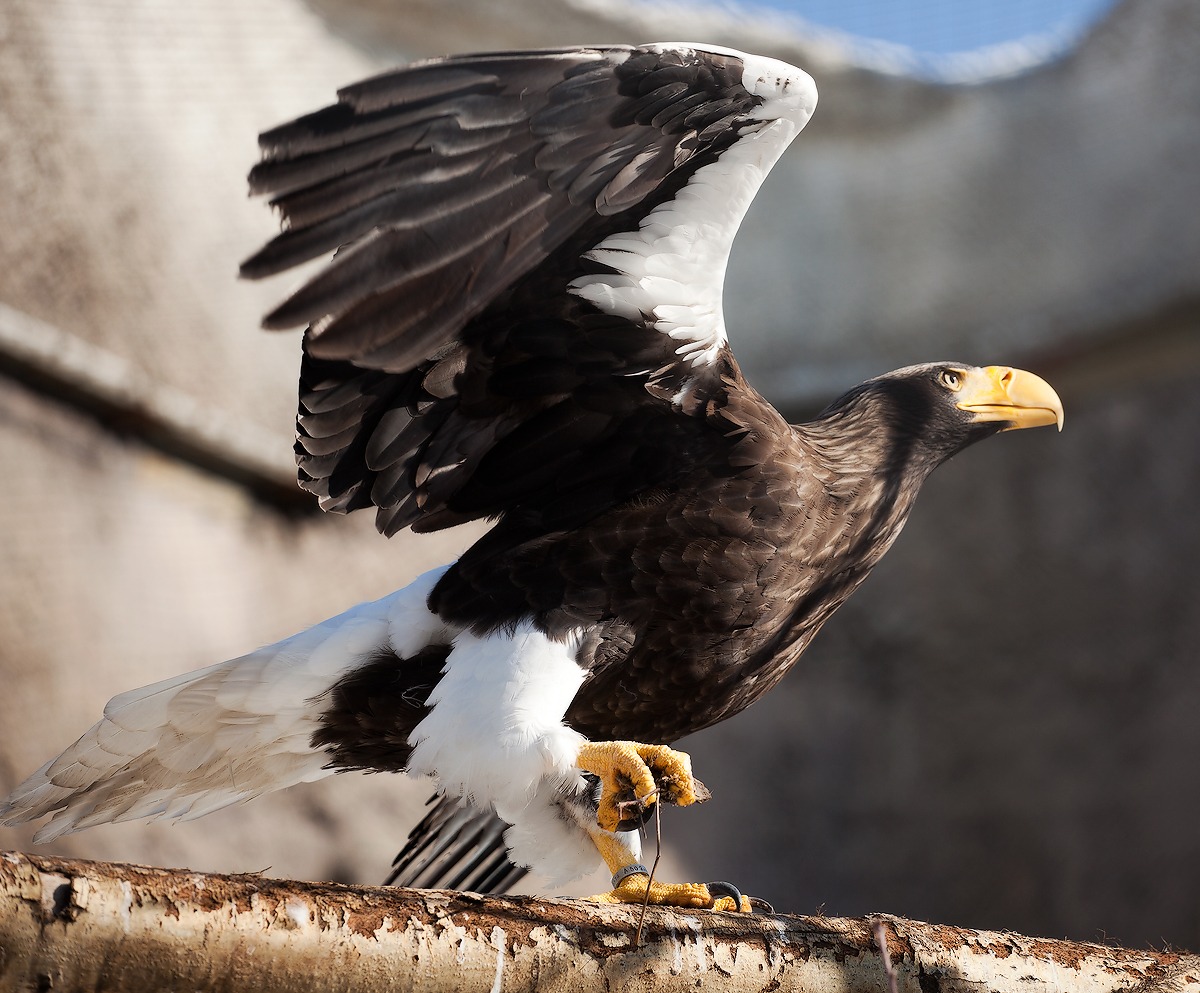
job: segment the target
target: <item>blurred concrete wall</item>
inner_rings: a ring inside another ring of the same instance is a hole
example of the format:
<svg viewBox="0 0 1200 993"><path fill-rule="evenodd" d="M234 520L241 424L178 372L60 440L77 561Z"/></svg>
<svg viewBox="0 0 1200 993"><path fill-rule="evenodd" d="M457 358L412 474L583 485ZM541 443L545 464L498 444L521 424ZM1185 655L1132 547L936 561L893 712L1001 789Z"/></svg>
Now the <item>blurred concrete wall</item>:
<svg viewBox="0 0 1200 993"><path fill-rule="evenodd" d="M502 3L249 0L83 2L12 0L0 8L0 438L5 483L0 532L0 790L5 790L88 727L113 693L243 652L396 586L462 548L471 534L381 540L367 518L323 518L299 508L288 481L297 338L256 332L257 318L288 286L238 284L235 265L273 231L268 211L244 197L256 132L327 101L338 86L408 57L472 49L687 36L779 55L812 70L823 94L816 118L774 174L739 241L729 279L728 320L750 376L783 408L802 413L864 375L908 362L949 356L1032 366L1059 386L1067 406L1067 430L1006 436L966 453L935 476L898 546L775 694L747 714L688 742L715 801L663 819L676 874L730 878L790 911L887 911L968 925L1200 947L1200 579L1200 389L1200 211L1200 9L1190 0L1126 1L1066 56L1015 77L952 86L869 70L848 54L728 13L506 0ZM82 856L370 882L379 879L430 788L398 777L343 776L179 826L117 825L66 838L52 850ZM0 847L30 848L28 831L1 831Z"/></svg>

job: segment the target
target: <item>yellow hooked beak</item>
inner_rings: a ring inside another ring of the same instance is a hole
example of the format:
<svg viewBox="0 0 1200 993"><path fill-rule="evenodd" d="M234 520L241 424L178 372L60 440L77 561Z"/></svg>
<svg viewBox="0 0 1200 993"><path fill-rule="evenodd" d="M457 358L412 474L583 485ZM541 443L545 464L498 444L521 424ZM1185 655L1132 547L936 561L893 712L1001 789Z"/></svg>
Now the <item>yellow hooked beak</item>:
<svg viewBox="0 0 1200 993"><path fill-rule="evenodd" d="M959 408L972 414L976 421L1005 421L1004 431L1056 424L1060 432L1065 418L1061 400L1051 386L1038 376L1022 370L1001 366L963 369L957 404Z"/></svg>

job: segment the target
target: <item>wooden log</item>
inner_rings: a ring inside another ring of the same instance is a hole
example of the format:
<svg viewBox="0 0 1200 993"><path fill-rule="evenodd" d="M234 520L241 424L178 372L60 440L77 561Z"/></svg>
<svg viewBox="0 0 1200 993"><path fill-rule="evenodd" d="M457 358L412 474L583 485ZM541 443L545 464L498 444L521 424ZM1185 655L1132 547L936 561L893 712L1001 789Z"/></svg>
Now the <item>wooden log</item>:
<svg viewBox="0 0 1200 993"><path fill-rule="evenodd" d="M0 854L0 990L211 991L526 991L664 991L706 989L740 991L803 990L807 993L885 993L889 981L875 935L881 923L900 993L1075 991L1200 991L1200 957L1190 954L1126 949L922 923L884 916L858 919L647 910L638 945L639 907L600 906L582 901L298 882L252 875L232 876L9 853Z"/></svg>

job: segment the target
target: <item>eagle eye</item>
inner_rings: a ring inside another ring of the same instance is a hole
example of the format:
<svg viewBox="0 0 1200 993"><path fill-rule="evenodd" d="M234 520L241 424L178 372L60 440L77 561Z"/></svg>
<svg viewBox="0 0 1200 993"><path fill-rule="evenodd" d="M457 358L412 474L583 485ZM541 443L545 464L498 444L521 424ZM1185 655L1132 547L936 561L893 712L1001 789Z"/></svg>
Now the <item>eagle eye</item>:
<svg viewBox="0 0 1200 993"><path fill-rule="evenodd" d="M947 368L942 370L939 374L939 380L942 385L953 391L957 391L962 387L963 381L963 374L956 370Z"/></svg>

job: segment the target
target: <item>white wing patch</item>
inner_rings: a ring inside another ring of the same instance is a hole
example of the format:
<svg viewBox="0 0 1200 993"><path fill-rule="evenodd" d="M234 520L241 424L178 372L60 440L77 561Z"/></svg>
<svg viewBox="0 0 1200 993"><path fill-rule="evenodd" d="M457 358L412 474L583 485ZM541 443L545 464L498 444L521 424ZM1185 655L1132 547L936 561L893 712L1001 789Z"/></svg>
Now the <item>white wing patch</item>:
<svg viewBox="0 0 1200 993"><path fill-rule="evenodd" d="M672 45L654 46L663 49L688 48L736 57L744 62L743 86L764 100L751 119L765 122L763 126L743 134L718 160L697 170L676 196L649 211L636 230L612 235L584 255L616 271L573 279L568 289L605 312L636 321L645 321L677 342L675 353L692 367L711 364L727 340L722 307L723 285L732 242L752 200L771 168L811 116L816 104L816 86L806 72L781 62L712 46Z"/></svg>

